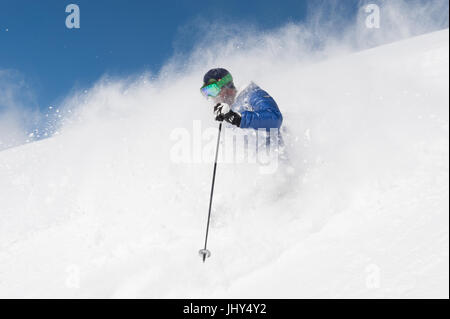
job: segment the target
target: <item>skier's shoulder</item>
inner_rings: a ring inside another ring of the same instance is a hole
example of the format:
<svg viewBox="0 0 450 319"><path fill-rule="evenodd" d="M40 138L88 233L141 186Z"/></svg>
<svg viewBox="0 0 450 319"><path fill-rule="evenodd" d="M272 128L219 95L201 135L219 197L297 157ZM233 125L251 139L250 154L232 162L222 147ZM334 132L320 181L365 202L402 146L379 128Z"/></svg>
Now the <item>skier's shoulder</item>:
<svg viewBox="0 0 450 319"><path fill-rule="evenodd" d="M250 82L250 84L245 87L238 95L232 108L234 110L240 111L249 110L253 110L258 109L262 107L266 108L268 107L272 107L276 106L276 103L270 95L266 91L262 89L254 82Z"/></svg>
<svg viewBox="0 0 450 319"><path fill-rule="evenodd" d="M239 94L237 98L237 100L244 99L250 99L256 96L261 95L265 95L263 94L269 95L265 91L261 89L258 85L253 82L250 82Z"/></svg>
<svg viewBox="0 0 450 319"><path fill-rule="evenodd" d="M249 98L250 104L254 105L255 104L263 104L267 107L277 107L277 105L275 101L272 97L268 92L264 90L256 84L252 82L249 86L250 93Z"/></svg>

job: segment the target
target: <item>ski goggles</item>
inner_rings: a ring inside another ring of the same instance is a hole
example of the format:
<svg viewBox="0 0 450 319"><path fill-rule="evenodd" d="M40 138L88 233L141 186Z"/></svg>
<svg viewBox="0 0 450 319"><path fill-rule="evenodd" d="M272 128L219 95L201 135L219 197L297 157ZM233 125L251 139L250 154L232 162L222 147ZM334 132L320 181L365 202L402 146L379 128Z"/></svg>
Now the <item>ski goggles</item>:
<svg viewBox="0 0 450 319"><path fill-rule="evenodd" d="M205 97L214 97L218 96L222 88L231 82L232 82L232 78L231 74L227 74L227 75L218 81L210 84L205 85L200 89L202 93Z"/></svg>

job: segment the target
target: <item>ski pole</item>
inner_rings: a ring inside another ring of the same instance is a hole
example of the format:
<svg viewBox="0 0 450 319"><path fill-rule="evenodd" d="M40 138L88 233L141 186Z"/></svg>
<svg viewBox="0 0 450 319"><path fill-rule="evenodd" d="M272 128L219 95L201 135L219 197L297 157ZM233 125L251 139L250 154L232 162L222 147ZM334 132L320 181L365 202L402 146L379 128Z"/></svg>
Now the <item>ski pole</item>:
<svg viewBox="0 0 450 319"><path fill-rule="evenodd" d="M207 243L208 239L210 222L212 203L215 181L216 171L218 158L219 148L220 138L222 127L222 121L219 126L217 142L216 149L215 159L213 173L211 189L209 207L207 223L206 234L205 239L204 248L199 251L200 256L202 256L203 260L203 264L208 256L208 259L211 255L210 251L207 248Z"/></svg>

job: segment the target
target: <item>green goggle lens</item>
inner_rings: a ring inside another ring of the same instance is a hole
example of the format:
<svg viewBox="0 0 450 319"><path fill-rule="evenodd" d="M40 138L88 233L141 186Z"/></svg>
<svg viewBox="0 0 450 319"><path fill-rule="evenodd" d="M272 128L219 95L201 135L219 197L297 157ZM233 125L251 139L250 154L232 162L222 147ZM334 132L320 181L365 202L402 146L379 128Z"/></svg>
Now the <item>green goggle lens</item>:
<svg viewBox="0 0 450 319"><path fill-rule="evenodd" d="M216 84L218 83L215 83L208 85L201 88L202 93L207 97L209 96L214 97L215 97L220 94L221 88Z"/></svg>
<svg viewBox="0 0 450 319"><path fill-rule="evenodd" d="M231 82L232 82L232 78L230 74L227 74L226 76L218 81L204 86L200 89L203 95L207 97L214 97L218 96L220 92L223 87Z"/></svg>

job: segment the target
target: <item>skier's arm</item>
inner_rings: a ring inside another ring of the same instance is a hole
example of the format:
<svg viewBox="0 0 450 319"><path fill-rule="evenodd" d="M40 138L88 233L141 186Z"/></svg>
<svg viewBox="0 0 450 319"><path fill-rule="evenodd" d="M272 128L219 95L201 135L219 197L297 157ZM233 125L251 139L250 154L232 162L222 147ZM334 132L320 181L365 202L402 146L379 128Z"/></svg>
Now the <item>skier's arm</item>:
<svg viewBox="0 0 450 319"><path fill-rule="evenodd" d="M262 111L246 111L241 114L241 119L240 128L248 128L259 129L263 128L267 129L274 128L280 128L282 123L282 116L280 112Z"/></svg>
<svg viewBox="0 0 450 319"><path fill-rule="evenodd" d="M241 115L241 119L240 128L248 128L259 129L263 128L267 129L274 128L280 128L282 123L283 119L282 115L276 103L273 98L269 96L266 92L260 90L260 93L255 95L250 98L250 103L255 111L243 111Z"/></svg>

